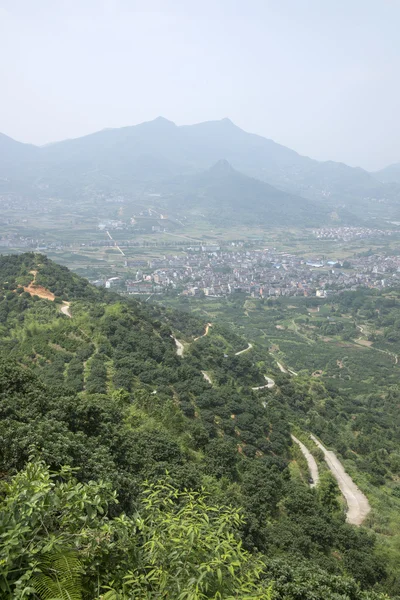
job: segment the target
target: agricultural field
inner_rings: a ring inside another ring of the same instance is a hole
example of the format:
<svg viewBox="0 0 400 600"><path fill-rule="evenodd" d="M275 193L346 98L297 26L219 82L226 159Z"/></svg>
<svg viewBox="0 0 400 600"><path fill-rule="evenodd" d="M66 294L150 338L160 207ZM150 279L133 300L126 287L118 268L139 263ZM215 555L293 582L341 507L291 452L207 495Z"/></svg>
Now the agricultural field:
<svg viewBox="0 0 400 600"><path fill-rule="evenodd" d="M314 431L332 449L338 452L347 471L369 498L372 508L365 524L377 533L380 553L392 570L397 571L397 555L400 545L400 499L398 442L400 429L399 401L400 349L400 294L394 290L381 293L369 289L342 294L328 299L304 298L281 298L274 300L250 298L240 294L224 298L174 298L152 299L152 302L167 303L210 322L223 323L253 344L253 359L273 378L287 377L287 389L296 388L296 398L292 407L295 420L302 422L302 430ZM315 396L320 397L313 408L306 402L304 394L311 380ZM302 477L301 458L292 465L293 476ZM310 445L310 441L304 436L302 441Z"/></svg>
<svg viewBox="0 0 400 600"><path fill-rule="evenodd" d="M376 326L376 322L366 319L361 311L355 317L352 313L341 312L341 306L335 301L298 298L271 300L249 298L240 293L226 298L198 298L168 297L157 300L163 303L168 303L207 319L230 324L243 336L256 342L279 362L295 372L304 371L316 378L320 378L333 389L362 393L370 393L384 385L396 384L400 373L400 365L397 360L396 349Z"/></svg>

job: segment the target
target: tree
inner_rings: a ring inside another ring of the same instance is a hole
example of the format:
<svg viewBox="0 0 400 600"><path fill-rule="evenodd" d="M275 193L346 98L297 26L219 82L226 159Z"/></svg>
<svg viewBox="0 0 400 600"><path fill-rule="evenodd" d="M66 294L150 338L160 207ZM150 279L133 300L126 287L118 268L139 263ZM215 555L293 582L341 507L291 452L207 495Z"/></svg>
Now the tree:
<svg viewBox="0 0 400 600"><path fill-rule="evenodd" d="M334 513L340 511L340 504L338 499L340 495L340 491L337 483L335 479L332 474L328 470L321 475L318 486L318 497L320 501L322 506L330 513Z"/></svg>
<svg viewBox="0 0 400 600"><path fill-rule="evenodd" d="M117 502L116 495L106 483L79 484L68 466L53 474L42 461L32 460L27 467L2 486L0 506L0 596L17 600L35 598L41 600L76 600L149 598L169 598L190 600L241 598L258 599L270 597L265 590L262 594L260 579L263 569L262 558L243 550L238 531L244 520L240 512L228 506L215 506L204 492L180 491L167 479L143 486L142 499L134 519L123 515L113 518L108 517L109 506Z"/></svg>
<svg viewBox="0 0 400 600"><path fill-rule="evenodd" d="M134 541L135 525L133 521L123 516L113 519L107 518L108 506L117 502L116 495L108 484L91 482L87 484L78 483L69 467L65 467L53 474L42 461L33 460L8 483L3 483L1 490L0 511L0 591L3 597L19 599L32 597L48 598L47 591L57 588L56 600L64 600L72 585L73 598L94 599L98 582L106 584L111 577L117 577L119 569L127 568L127 561L131 561Z"/></svg>
<svg viewBox="0 0 400 600"><path fill-rule="evenodd" d="M228 506L214 506L205 492L179 491L167 481L145 486L140 517L138 523L141 539L140 566L126 574L122 588L114 588L104 596L104 600L119 600L131 598L169 598L179 600L193 600L235 598L259 600L270 598L268 590L262 591L259 579L263 570L263 563L260 557L244 550L238 536L238 529L244 523L240 512Z"/></svg>

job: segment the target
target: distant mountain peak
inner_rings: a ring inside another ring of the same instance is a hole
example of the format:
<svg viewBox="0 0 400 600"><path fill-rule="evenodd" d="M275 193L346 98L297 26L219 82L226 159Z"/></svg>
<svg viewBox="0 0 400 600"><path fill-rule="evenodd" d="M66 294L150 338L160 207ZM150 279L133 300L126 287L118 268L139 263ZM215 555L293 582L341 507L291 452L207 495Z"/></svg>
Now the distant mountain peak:
<svg viewBox="0 0 400 600"><path fill-rule="evenodd" d="M141 124L141 125L145 125L147 126L152 125L160 127L176 128L177 127L175 123L161 116L159 116L154 119Z"/></svg>
<svg viewBox="0 0 400 600"><path fill-rule="evenodd" d="M230 118L226 117L222 119L221 118L221 123L232 126L237 127Z"/></svg>
<svg viewBox="0 0 400 600"><path fill-rule="evenodd" d="M220 159L210 168L210 172L215 173L229 173L234 171L233 167L232 166L227 159Z"/></svg>
<svg viewBox="0 0 400 600"><path fill-rule="evenodd" d="M386 183L395 183L400 184L400 162L396 162L372 174L379 181Z"/></svg>

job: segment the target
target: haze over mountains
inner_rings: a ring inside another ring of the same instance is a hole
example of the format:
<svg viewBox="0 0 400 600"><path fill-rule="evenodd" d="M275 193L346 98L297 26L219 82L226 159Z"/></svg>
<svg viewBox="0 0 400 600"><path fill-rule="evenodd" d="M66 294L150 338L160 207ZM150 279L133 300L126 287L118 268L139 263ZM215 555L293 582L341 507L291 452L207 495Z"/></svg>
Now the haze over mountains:
<svg viewBox="0 0 400 600"><path fill-rule="evenodd" d="M380 181L387 183L400 183L400 163L395 163L390 165L385 168L380 170L375 173L375 177Z"/></svg>
<svg viewBox="0 0 400 600"><path fill-rule="evenodd" d="M301 219L301 224L313 225L333 219L348 223L368 217L383 216L393 218L399 211L400 189L400 167L395 165L375 174L332 161L320 162L304 156L269 139L243 131L228 119L201 123L189 126L178 126L164 118L160 118L135 126L100 131L87 136L40 147L20 143L4 135L0 135L0 192L30 194L43 192L72 200L90 192L128 195L152 189L167 197L167 207L195 205L199 212L210 214L217 209L216 203L221 202L224 210L240 217L240 222L261 219L267 223L281 224L284 212L294 220ZM233 168L221 169L221 160L227 161Z"/></svg>

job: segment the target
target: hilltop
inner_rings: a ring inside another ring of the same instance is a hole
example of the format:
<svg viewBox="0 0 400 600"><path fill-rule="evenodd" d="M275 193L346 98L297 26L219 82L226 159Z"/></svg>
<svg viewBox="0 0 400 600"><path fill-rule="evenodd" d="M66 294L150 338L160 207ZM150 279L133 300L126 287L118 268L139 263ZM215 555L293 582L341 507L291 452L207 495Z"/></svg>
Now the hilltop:
<svg viewBox="0 0 400 600"><path fill-rule="evenodd" d="M202 215L213 222L226 225L235 224L257 224L261 222L268 226L285 226L301 225L310 226L329 221L328 209L317 203L301 197L281 191L264 182L245 175L235 170L227 160L220 160L209 169L198 174L189 176L176 178L173 182L162 187L164 193L159 204L163 203L167 209L189 212Z"/></svg>
<svg viewBox="0 0 400 600"><path fill-rule="evenodd" d="M0 532L6 541L0 550L2 583L15 592L22 576L36 590L53 585L51 573L58 572L63 585L74 585L84 599L98 597L98 586L112 585L116 593L126 592L149 598L162 592L176 598L178 589L192 591L195 584L205 591L203 597L241 597L286 599L290 593L295 598L368 600L383 597L361 589L385 585L384 562L376 555L374 536L345 523L334 482L325 472L316 492L308 486L306 469L292 447L290 428L298 404L316 409L328 394L321 384L281 373L271 359L229 327L208 324L193 316L131 300L98 289L40 254L0 257L0 320L1 324L0 397L0 471L10 485L3 488L0 504ZM13 513L15 498L28 498L29 511ZM61 554L71 570L57 571ZM52 488L48 467L58 473ZM61 312L62 303L68 303L70 315ZM64 465L77 469L73 479ZM36 575L29 570L35 555ZM276 385L265 385L266 373ZM117 490L118 506L109 488ZM297 456L297 470L293 470L293 456ZM178 566L184 560L187 566L183 572ZM178 353L175 338L184 350ZM42 297L36 296L35 291L39 285Z"/></svg>
<svg viewBox="0 0 400 600"><path fill-rule="evenodd" d="M400 184L400 163L395 163L388 166L378 171L374 174L376 178L380 181L388 184L393 183Z"/></svg>

